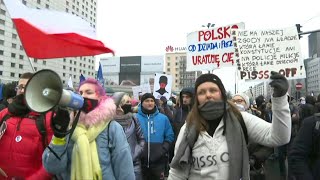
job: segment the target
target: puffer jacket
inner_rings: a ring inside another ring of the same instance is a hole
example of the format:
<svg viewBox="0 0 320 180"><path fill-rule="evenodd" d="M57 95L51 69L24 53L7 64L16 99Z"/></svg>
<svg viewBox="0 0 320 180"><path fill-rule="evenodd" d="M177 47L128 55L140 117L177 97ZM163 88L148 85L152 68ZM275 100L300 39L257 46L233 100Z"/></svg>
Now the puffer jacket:
<svg viewBox="0 0 320 180"><path fill-rule="evenodd" d="M11 115L11 117L6 120L7 128L4 134L0 140L0 168L7 174L7 178L3 177L0 172L0 180L6 179L19 178L28 179L26 180L50 179L51 175L46 172L42 164L42 154L44 150L43 143L42 135L40 134L35 122L39 114L34 112L30 112L26 117L22 118ZM47 113L45 117L45 125L47 136L47 142L50 142L53 134L53 132L50 126L51 113ZM0 122L5 116L10 113L7 108L0 112Z"/></svg>
<svg viewBox="0 0 320 180"><path fill-rule="evenodd" d="M156 167L165 163L167 159L165 155L167 154L172 143L174 139L174 134L170 123L168 117L161 113L156 109L155 113L148 115L143 113L141 109L142 107L140 103L139 107L137 117L139 121L147 144L144 149L142 155L142 166L149 167Z"/></svg>
<svg viewBox="0 0 320 180"><path fill-rule="evenodd" d="M134 116L131 112L123 115L117 115L113 118L123 127L126 137L130 147L134 166L134 171L137 172L141 172L141 156L143 149L145 145L145 141L141 127L139 122Z"/></svg>

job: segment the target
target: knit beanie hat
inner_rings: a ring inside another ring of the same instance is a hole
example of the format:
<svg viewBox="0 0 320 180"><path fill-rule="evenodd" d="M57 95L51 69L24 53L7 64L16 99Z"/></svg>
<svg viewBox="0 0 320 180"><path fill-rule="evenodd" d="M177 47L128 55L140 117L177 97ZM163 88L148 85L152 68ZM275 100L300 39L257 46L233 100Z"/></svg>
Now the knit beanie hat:
<svg viewBox="0 0 320 180"><path fill-rule="evenodd" d="M141 97L141 103L144 103L142 102L149 98L152 98L155 102L155 97L150 93L146 93L142 95L144 96Z"/></svg>
<svg viewBox="0 0 320 180"><path fill-rule="evenodd" d="M260 107L264 102L265 104L265 99L263 95L260 95L255 99L257 107Z"/></svg>
<svg viewBox="0 0 320 180"><path fill-rule="evenodd" d="M126 93L124 92L115 92L112 96L113 99L117 107L118 107L123 97Z"/></svg>
<svg viewBox="0 0 320 180"><path fill-rule="evenodd" d="M246 94L242 93L238 93L240 94L236 94L232 97L238 96L242 97L246 103L247 107L245 108L248 108L250 104L249 98Z"/></svg>
<svg viewBox="0 0 320 180"><path fill-rule="evenodd" d="M208 82L212 82L218 85L219 89L220 89L223 100L226 101L227 99L226 91L222 82L219 77L214 74L203 74L197 78L195 84L195 92L197 92L197 90L198 86L202 84L203 83Z"/></svg>

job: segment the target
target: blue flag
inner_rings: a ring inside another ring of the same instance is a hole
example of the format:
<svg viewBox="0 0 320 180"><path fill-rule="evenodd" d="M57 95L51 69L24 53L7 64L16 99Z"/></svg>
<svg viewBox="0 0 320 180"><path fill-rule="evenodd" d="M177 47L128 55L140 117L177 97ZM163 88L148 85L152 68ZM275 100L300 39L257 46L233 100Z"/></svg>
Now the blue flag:
<svg viewBox="0 0 320 180"><path fill-rule="evenodd" d="M99 63L99 68L97 74L97 78L96 79L100 82L103 87L104 87L104 80L102 70L102 66L100 62Z"/></svg>
<svg viewBox="0 0 320 180"><path fill-rule="evenodd" d="M78 84L80 84L84 81L86 80L85 76L83 76L82 72L79 78L80 78L80 83Z"/></svg>
<svg viewBox="0 0 320 180"><path fill-rule="evenodd" d="M0 100L4 99L3 98L3 92L4 84L1 83L0 86Z"/></svg>

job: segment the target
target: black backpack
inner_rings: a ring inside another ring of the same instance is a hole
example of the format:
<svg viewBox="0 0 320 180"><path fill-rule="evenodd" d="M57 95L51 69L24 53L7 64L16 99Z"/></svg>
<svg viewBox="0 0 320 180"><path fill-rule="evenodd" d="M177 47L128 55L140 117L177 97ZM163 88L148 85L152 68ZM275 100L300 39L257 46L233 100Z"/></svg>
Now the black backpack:
<svg viewBox="0 0 320 180"><path fill-rule="evenodd" d="M26 117L32 119L34 119L36 124L36 126L38 130L42 137L42 141L43 147L46 147L48 145L47 136L47 132L45 126L45 119L44 114L40 114L39 116L31 116L27 115ZM6 114L2 119L0 122L0 125L11 117L9 114Z"/></svg>

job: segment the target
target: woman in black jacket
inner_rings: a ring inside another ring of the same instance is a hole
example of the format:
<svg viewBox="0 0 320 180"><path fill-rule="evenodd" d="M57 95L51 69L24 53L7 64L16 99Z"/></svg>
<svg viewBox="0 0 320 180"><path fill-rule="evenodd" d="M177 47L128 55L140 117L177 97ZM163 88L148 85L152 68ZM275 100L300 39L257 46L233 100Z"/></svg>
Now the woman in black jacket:
<svg viewBox="0 0 320 180"><path fill-rule="evenodd" d="M141 167L141 161L140 157L145 144L145 140L139 122L132 113L131 111L132 107L131 103L131 99L129 95L123 92L117 92L113 94L113 98L115 102L117 107L116 111L116 115L114 118L123 128L127 138L127 140L129 144L131 149L131 153L133 160L134 169L135 177L136 180L142 180Z"/></svg>

